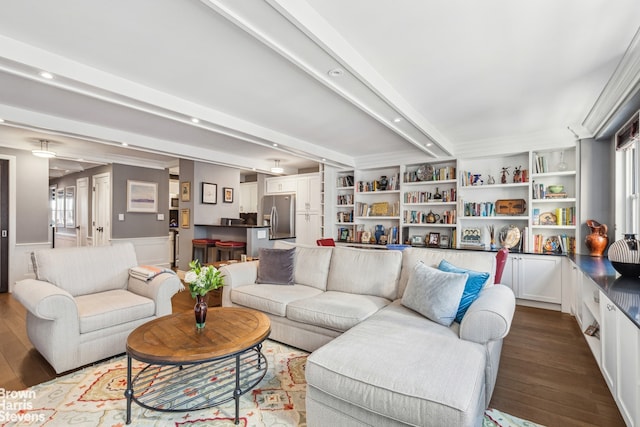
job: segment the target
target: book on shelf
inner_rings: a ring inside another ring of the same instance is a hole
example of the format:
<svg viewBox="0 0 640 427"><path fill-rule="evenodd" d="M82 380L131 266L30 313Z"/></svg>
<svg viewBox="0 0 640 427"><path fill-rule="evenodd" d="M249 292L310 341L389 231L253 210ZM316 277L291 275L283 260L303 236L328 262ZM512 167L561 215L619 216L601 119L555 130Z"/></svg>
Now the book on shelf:
<svg viewBox="0 0 640 427"><path fill-rule="evenodd" d="M550 235L536 234L532 236L533 242L532 252L537 253L575 253L575 237L564 234L558 235Z"/></svg>
<svg viewBox="0 0 640 427"><path fill-rule="evenodd" d="M337 177L337 186L338 188L343 187L353 187L354 185L354 176L352 175L344 175L346 176L341 176Z"/></svg>

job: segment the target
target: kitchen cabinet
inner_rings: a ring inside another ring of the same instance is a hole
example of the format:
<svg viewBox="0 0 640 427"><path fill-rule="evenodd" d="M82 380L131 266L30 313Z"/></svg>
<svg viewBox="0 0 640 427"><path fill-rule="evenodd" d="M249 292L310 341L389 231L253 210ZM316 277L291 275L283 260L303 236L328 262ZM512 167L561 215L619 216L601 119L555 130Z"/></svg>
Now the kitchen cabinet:
<svg viewBox="0 0 640 427"><path fill-rule="evenodd" d="M322 238L320 215L316 213L296 213L296 243L316 246L316 240Z"/></svg>
<svg viewBox="0 0 640 427"><path fill-rule="evenodd" d="M298 175L296 182L296 208L297 212L319 213L321 209L321 193L320 178L318 174L313 174L309 175Z"/></svg>
<svg viewBox="0 0 640 427"><path fill-rule="evenodd" d="M257 182L248 182L246 183L241 183L240 186L239 209L240 213L249 213L258 212L258 186Z"/></svg>
<svg viewBox="0 0 640 427"><path fill-rule="evenodd" d="M561 304L562 292L562 257L547 255L535 255L515 253L510 253L505 269L503 273L502 283L510 287L518 299L534 301L546 303Z"/></svg>
<svg viewBox="0 0 640 427"><path fill-rule="evenodd" d="M297 190L297 178L294 176L285 176L281 177L273 177L265 179L265 194L291 193L295 193Z"/></svg>
<svg viewBox="0 0 640 427"><path fill-rule="evenodd" d="M638 417L638 410L640 393L638 391L639 384L638 375L638 328L617 307L604 293L600 291L600 332L602 347L601 369L604 377L627 425L636 427L640 421Z"/></svg>

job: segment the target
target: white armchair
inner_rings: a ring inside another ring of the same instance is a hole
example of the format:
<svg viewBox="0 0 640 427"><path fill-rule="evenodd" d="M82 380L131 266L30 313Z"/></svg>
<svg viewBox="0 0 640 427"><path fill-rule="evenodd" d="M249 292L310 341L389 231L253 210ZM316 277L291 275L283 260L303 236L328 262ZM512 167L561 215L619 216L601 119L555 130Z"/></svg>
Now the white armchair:
<svg viewBox="0 0 640 427"><path fill-rule="evenodd" d="M147 281L130 276L129 269L138 265L133 244L126 243L110 246L50 249L36 251L31 255L37 279L28 279L17 282L13 290L13 296L27 308L27 330L29 338L34 346L59 374L90 363L125 352L126 339L131 331L143 323L172 312L171 297L183 287L174 273L162 273Z"/></svg>

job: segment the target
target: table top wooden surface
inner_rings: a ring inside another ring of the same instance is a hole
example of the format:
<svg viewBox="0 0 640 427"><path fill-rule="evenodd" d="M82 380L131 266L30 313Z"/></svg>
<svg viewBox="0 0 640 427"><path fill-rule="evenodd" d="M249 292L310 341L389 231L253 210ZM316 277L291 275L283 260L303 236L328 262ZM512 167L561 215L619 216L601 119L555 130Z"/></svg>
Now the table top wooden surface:
<svg viewBox="0 0 640 427"><path fill-rule="evenodd" d="M209 307L205 328L197 330L193 310L161 317L146 323L133 330L127 340L127 353L135 359L149 363L196 363L230 355L255 346L265 340L270 332L270 320L265 314L251 309L236 307Z"/></svg>

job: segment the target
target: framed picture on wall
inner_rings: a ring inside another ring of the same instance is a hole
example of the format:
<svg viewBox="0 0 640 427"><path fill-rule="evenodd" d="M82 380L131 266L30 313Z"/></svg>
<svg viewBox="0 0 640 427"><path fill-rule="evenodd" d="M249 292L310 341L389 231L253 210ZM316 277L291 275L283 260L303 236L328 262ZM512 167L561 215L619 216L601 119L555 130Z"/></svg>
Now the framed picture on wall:
<svg viewBox="0 0 640 427"><path fill-rule="evenodd" d="M181 228L189 228L190 226L190 209L186 208L185 209L181 209L180 214L180 224Z"/></svg>
<svg viewBox="0 0 640 427"><path fill-rule="evenodd" d="M157 212L158 200L158 184L154 182L127 180L127 212L132 212L153 213Z"/></svg>
<svg viewBox="0 0 640 427"><path fill-rule="evenodd" d="M185 202L189 202L191 198L191 183L188 181L183 181L185 182L181 182L180 189L180 193L181 201Z"/></svg>
<svg viewBox="0 0 640 427"><path fill-rule="evenodd" d="M203 204L217 204L217 184L202 182L202 200L201 200Z"/></svg>
<svg viewBox="0 0 640 427"><path fill-rule="evenodd" d="M225 203L233 203L233 188L225 187L223 187L223 192L224 196L223 201Z"/></svg>

